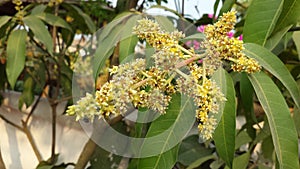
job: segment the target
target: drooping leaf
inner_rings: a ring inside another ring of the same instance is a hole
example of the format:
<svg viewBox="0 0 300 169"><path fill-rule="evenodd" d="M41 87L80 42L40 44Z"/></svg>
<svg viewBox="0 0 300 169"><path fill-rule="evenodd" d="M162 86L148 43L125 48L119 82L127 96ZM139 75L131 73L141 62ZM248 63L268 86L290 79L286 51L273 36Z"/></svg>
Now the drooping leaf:
<svg viewBox="0 0 300 169"><path fill-rule="evenodd" d="M11 18L10 16L0 16L0 28L8 22Z"/></svg>
<svg viewBox="0 0 300 169"><path fill-rule="evenodd" d="M172 168L177 160L178 146L178 142L180 142L191 128L195 121L195 107L192 100L190 98L177 94L172 96L172 99L165 115L161 115L157 120L153 121L147 133L145 140L141 146L140 151L141 155L154 154L155 156L140 159L138 162L138 168L148 169L165 169Z"/></svg>
<svg viewBox="0 0 300 169"><path fill-rule="evenodd" d="M23 70L25 63L26 42L27 32L24 30L14 30L9 36L7 43L7 59L6 70L8 81L12 88L14 88L17 79L20 74Z"/></svg>
<svg viewBox="0 0 300 169"><path fill-rule="evenodd" d="M23 20L24 22L34 34L35 37L46 46L48 52L52 55L53 51L53 42L50 34L46 27L46 26L39 18L35 16L30 15L23 18Z"/></svg>
<svg viewBox="0 0 300 169"><path fill-rule="evenodd" d="M213 136L217 151L221 158L225 161L227 165L231 167L233 162L235 147L235 130L236 126L235 125L236 109L235 92L233 82L230 76L226 72L224 69L220 69L218 73L220 77L216 78L216 82L219 79L227 79L222 83L225 87L226 85L226 90L224 92L224 96L225 94L227 100L225 103L221 120L218 125ZM216 84L220 84L222 81L218 82Z"/></svg>
<svg viewBox="0 0 300 169"><path fill-rule="evenodd" d="M283 8L281 13L276 24L274 31L277 32L290 25L297 23L297 22L300 17L300 1L298 0L284 0Z"/></svg>
<svg viewBox="0 0 300 169"><path fill-rule="evenodd" d="M259 63L261 65L272 74L281 81L283 85L287 88L295 102L298 107L300 107L300 89L299 89L297 84L293 78L288 70L278 57L272 53L262 46L250 43L248 43L244 45L245 48L244 53L248 56L257 60Z"/></svg>
<svg viewBox="0 0 300 169"><path fill-rule="evenodd" d="M49 13L40 13L35 15L33 15L43 20L49 24L53 26L58 26L64 28L65 28L71 31L72 29L66 21L59 17Z"/></svg>
<svg viewBox="0 0 300 169"><path fill-rule="evenodd" d="M266 43L268 38L271 34L276 24L278 18L282 10L283 2L283 0L252 0L251 4L247 10L247 13L245 22L243 30L243 40L248 43L249 42L258 44L264 46ZM260 17L263 16L265 17Z"/></svg>
<svg viewBox="0 0 300 169"><path fill-rule="evenodd" d="M298 139L296 130L292 119L290 115L289 109L285 100L278 88L271 79L265 73L261 72L250 75L250 80L255 90L257 96L267 116L268 121L274 145L280 168L283 169L292 169L299 168L298 155Z"/></svg>

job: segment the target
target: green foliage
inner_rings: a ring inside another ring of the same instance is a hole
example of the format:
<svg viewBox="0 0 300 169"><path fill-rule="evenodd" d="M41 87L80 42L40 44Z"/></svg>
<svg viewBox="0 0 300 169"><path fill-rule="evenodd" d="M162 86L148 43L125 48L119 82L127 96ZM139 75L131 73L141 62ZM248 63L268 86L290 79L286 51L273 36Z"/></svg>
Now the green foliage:
<svg viewBox="0 0 300 169"><path fill-rule="evenodd" d="M297 133L287 105L279 90L272 80L264 73L258 73L250 76L250 80L254 88L258 98L264 109L268 119L275 149L279 164L280 168L299 168L298 157L298 142Z"/></svg>
<svg viewBox="0 0 300 169"><path fill-rule="evenodd" d="M268 38L271 34L276 24L278 18L282 10L282 8L284 1L282 0L252 0L251 5L247 11L246 19L245 22L243 30L244 40L244 41L248 43L250 42L265 46L266 43ZM260 17L263 16L265 17Z"/></svg>
<svg viewBox="0 0 300 169"><path fill-rule="evenodd" d="M27 32L24 30L14 30L9 36L7 44L7 63L6 67L7 77L10 84L12 88L14 88L16 81L18 77L23 70L25 63L25 59L26 59L25 55L26 47L26 40Z"/></svg>
<svg viewBox="0 0 300 169"><path fill-rule="evenodd" d="M220 84L223 92L225 95L227 99L227 101L226 101L223 109L223 113L218 113L222 115L221 120L218 125L218 126L215 131L214 135L214 139L217 151L221 158L225 161L227 166L232 167L233 157L234 157L235 145L235 127L236 129L235 122L236 112L235 93L233 83L231 78L225 71L221 69L217 74L220 75L216 77L217 84Z"/></svg>

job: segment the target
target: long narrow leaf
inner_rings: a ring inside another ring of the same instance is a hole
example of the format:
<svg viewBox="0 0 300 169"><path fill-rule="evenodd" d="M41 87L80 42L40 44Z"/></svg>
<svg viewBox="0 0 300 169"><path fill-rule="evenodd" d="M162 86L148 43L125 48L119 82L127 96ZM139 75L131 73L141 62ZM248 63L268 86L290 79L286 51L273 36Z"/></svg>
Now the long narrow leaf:
<svg viewBox="0 0 300 169"><path fill-rule="evenodd" d="M14 88L16 81L18 77L22 71L24 67L25 63L26 40L27 32L24 30L14 30L9 36L7 44L7 60L6 71L8 80L12 88Z"/></svg>
<svg viewBox="0 0 300 169"><path fill-rule="evenodd" d="M284 28L290 25L297 23L297 22L300 17L300 1L298 0L284 0L283 9L281 15L280 15L277 23L275 29L275 31L279 31Z"/></svg>
<svg viewBox="0 0 300 169"><path fill-rule="evenodd" d="M259 73L253 74L250 76L250 80L254 88L258 98L267 116L276 153L277 158L281 169L294 169L299 168L298 155L298 140L296 128L290 115L289 109L285 100L278 88L271 79L265 73L261 72Z"/></svg>
<svg viewBox="0 0 300 169"><path fill-rule="evenodd" d="M78 7L74 5L70 5L82 18L86 24L91 33L94 33L96 31L96 27L91 18L79 8Z"/></svg>
<svg viewBox="0 0 300 169"><path fill-rule="evenodd" d="M244 51L247 56L254 58L266 69L277 78L281 81L283 85L287 88L295 102L298 107L300 107L300 89L299 89L297 84L288 70L278 57L269 51L265 48L259 45L249 43L244 45L245 49Z"/></svg>
<svg viewBox="0 0 300 169"><path fill-rule="evenodd" d="M235 125L236 109L235 92L233 82L230 76L226 73L224 69L220 69L218 75L219 73L219 78L216 78L216 80L221 79L225 79L225 82L222 83L226 88L224 93L227 99L225 103L222 116L218 126L215 131L214 136L213 136L217 150L217 151L221 158L225 161L227 165L231 167L233 162L235 147ZM221 85L221 82L217 83Z"/></svg>
<svg viewBox="0 0 300 169"><path fill-rule="evenodd" d="M274 28L278 18L281 12L283 4L283 0L253 0L248 10L247 9L247 14L243 31L244 41L247 42L251 42L262 45L263 47L266 43L268 38L272 32ZM260 17L263 16L265 17Z"/></svg>
<svg viewBox="0 0 300 169"><path fill-rule="evenodd" d="M49 53L52 54L53 52L53 44L51 36L49 32L46 27L46 26L40 19L35 16L29 15L30 16L26 16L23 20L24 22L34 34L35 37L41 42L45 45Z"/></svg>
<svg viewBox="0 0 300 169"><path fill-rule="evenodd" d="M65 28L71 31L72 29L66 21L65 21L61 18L52 14L46 13L41 13L34 15L48 23L49 24L53 26L58 26L64 28Z"/></svg>
<svg viewBox="0 0 300 169"><path fill-rule="evenodd" d="M168 169L173 167L177 159L178 145L175 144L181 140L182 140L187 133L186 132L190 130L194 123L195 107L192 100L184 96L178 94L173 96L166 114L161 116L153 122L150 127L146 136L145 142L142 144L140 152L143 155L155 152L157 152L158 155L146 158L139 160L138 164L138 168L142 168L144 169L148 168L155 169Z"/></svg>

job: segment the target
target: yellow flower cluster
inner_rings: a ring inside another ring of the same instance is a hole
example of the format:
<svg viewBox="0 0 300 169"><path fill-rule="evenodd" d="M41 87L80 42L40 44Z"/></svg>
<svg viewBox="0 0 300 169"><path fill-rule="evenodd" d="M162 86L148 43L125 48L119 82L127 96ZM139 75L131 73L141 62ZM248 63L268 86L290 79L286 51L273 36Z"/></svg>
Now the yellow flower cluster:
<svg viewBox="0 0 300 169"><path fill-rule="evenodd" d="M231 38L226 34L233 29L236 22L236 15L235 17L236 12L227 12L229 13L224 13L220 20L213 25L209 25L205 28L204 32L206 36L206 40L203 45L206 49L208 55L207 60L209 60L209 63L212 64L220 63L220 59L225 59L233 62L232 69L239 72L244 71L248 73L253 73L261 70L261 68L257 61L251 58L246 57L246 55L242 52L243 48L243 41L233 37Z"/></svg>
<svg viewBox="0 0 300 169"><path fill-rule="evenodd" d="M17 12L15 16L15 19L20 22L21 25L23 23L21 22L26 13L24 13L26 12L21 10L24 8L23 4L21 0L13 0L12 3L15 4L15 8Z"/></svg>
<svg viewBox="0 0 300 169"><path fill-rule="evenodd" d="M184 37L183 33L178 31L174 31L170 33L162 30L161 29L158 23L149 19L143 19L139 20L137 25L133 28L133 33L137 34L137 35L140 39L144 40L157 50L156 54L152 56L155 62L156 66L163 69L164 70L171 70L175 68L175 64L178 63L179 59L183 57L183 53L179 47L179 40Z"/></svg>
<svg viewBox="0 0 300 169"><path fill-rule="evenodd" d="M202 47L205 48L205 53L197 54L192 50L188 50L179 45L180 39L184 37L183 33L176 31L169 33L161 29L158 23L149 19L145 19L139 20L137 25L133 28L133 32L142 40L144 40L156 50L152 57L155 62L153 66L147 68L145 59L139 59L117 66L113 66L110 70L111 80L104 85L100 90L96 92L93 105L98 110L97 113L77 113L80 109L76 106L71 106L67 112L71 115L77 114L78 118L87 117L93 120L93 115L107 118L118 115L125 115L129 107L146 107L162 114L166 113L172 94L177 92L192 97L197 108L195 114L197 120L200 137L204 140L211 139L215 128L217 124L216 115L219 111L219 105L223 102L227 100L218 86L211 78L216 69L222 66L222 60L227 60L233 62L232 69L236 71L244 71L252 73L260 70L260 67L254 59L246 57L242 52L243 48L243 42L239 39L227 37L227 33L233 29L236 21L235 12L228 12L223 15L217 23L207 26L205 30L206 40L202 42ZM88 99L84 99L76 104L83 106L90 98L89 94ZM201 62L196 62L201 58Z"/></svg>

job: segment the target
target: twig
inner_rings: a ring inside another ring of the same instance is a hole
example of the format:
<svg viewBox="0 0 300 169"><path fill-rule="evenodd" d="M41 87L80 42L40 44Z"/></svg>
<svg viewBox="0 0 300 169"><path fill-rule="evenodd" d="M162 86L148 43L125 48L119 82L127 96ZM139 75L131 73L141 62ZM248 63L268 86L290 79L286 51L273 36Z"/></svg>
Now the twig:
<svg viewBox="0 0 300 169"><path fill-rule="evenodd" d="M52 113L52 137L51 152L51 163L52 165L55 161L55 154L56 138L56 119L57 111L56 113L57 104L53 104L51 105Z"/></svg>
<svg viewBox="0 0 300 169"><path fill-rule="evenodd" d="M34 152L39 162L43 161L42 157L38 149L31 133L30 130L29 130L27 125L25 121L22 121L23 129L23 131L26 135L29 141L31 146L32 146Z"/></svg>
<svg viewBox="0 0 300 169"><path fill-rule="evenodd" d="M31 111L30 112L27 116L26 120L25 121L26 127L27 125L29 120L37 106L40 100L43 93L42 91L41 94L40 93L36 101L32 107Z"/></svg>
<svg viewBox="0 0 300 169"><path fill-rule="evenodd" d="M1 114L0 113L0 118L6 122L7 123L18 129L19 129L19 130L24 132L23 128L9 120Z"/></svg>

